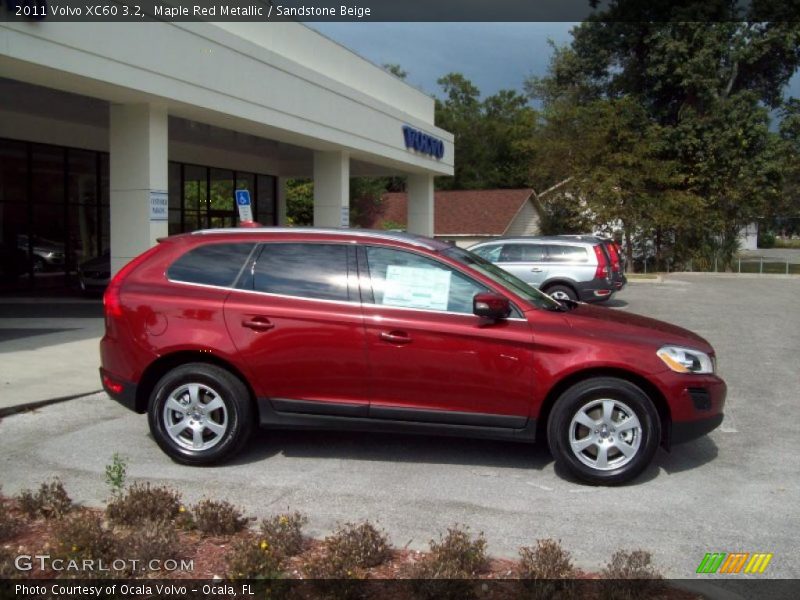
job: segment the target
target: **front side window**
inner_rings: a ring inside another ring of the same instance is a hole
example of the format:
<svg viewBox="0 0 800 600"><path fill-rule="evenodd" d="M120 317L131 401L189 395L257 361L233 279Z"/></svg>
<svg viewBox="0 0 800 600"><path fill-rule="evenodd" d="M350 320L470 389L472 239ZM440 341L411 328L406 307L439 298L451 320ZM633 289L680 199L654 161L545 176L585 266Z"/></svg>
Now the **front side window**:
<svg viewBox="0 0 800 600"><path fill-rule="evenodd" d="M347 250L346 245L334 244L273 243L264 245L256 262L253 274L253 289L260 292L324 300L348 301Z"/></svg>
<svg viewBox="0 0 800 600"><path fill-rule="evenodd" d="M191 283L227 287L232 286L255 245L251 243L205 244L193 249L180 257L168 268L167 275L170 280Z"/></svg>
<svg viewBox="0 0 800 600"><path fill-rule="evenodd" d="M470 279L464 275L434 260L408 252L386 248L367 246L366 253L375 304L399 307L473 314L473 298L475 294L488 291L485 287Z"/></svg>
<svg viewBox="0 0 800 600"><path fill-rule="evenodd" d="M471 251L485 259L492 262L498 262L503 246L501 245L490 245L472 249Z"/></svg>

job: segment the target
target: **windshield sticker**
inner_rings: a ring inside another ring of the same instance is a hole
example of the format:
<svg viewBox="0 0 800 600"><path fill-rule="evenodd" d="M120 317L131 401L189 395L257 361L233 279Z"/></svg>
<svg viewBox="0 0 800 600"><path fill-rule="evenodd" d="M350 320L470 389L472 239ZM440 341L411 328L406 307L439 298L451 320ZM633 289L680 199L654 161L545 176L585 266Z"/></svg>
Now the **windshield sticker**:
<svg viewBox="0 0 800 600"><path fill-rule="evenodd" d="M451 278L451 273L447 270L389 265L387 269L382 303L386 305L413 308L440 310L447 310Z"/></svg>

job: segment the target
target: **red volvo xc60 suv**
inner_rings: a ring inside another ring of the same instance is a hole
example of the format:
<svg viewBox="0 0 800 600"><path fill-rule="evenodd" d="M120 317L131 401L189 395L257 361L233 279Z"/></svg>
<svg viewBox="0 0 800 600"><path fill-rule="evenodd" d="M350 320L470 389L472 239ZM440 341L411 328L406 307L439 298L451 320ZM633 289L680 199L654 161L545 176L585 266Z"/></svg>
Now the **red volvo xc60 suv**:
<svg viewBox="0 0 800 600"><path fill-rule="evenodd" d="M170 237L127 264L113 279L104 295L106 332L101 342L101 378L108 395L139 413L147 413L153 437L167 454L181 463L204 464L226 459L242 448L256 424L271 428L317 428L447 434L524 441L546 438L555 460L585 482L613 484L631 480L649 464L657 448L705 434L721 424L727 386L715 373L715 354L708 342L690 331L649 318L569 301L557 302L472 253L432 239L397 233L356 230L252 228L202 231Z"/></svg>

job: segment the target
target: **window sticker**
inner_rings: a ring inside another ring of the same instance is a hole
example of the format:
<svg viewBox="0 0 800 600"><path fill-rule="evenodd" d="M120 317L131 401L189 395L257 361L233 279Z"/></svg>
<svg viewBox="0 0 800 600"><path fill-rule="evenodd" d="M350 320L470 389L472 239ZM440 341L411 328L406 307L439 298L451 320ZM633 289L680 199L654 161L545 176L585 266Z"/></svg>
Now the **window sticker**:
<svg viewBox="0 0 800 600"><path fill-rule="evenodd" d="M447 310L451 278L451 273L445 270L432 268L424 268L390 265L387 269L382 303L386 305L413 308L437 310Z"/></svg>

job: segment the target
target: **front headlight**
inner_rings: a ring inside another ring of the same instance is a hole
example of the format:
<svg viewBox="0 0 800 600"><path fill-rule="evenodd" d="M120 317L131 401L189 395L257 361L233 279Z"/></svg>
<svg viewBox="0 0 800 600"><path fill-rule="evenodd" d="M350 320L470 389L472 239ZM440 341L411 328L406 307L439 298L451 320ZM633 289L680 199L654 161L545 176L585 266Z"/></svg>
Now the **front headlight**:
<svg viewBox="0 0 800 600"><path fill-rule="evenodd" d="M660 359L672 370L680 373L711 374L715 372L714 364L709 355L698 350L677 346L663 346L656 352Z"/></svg>

